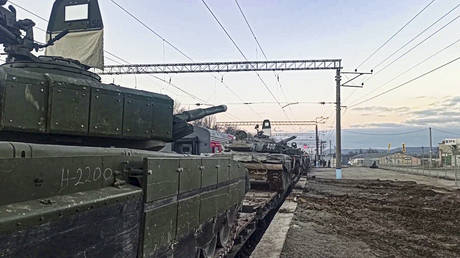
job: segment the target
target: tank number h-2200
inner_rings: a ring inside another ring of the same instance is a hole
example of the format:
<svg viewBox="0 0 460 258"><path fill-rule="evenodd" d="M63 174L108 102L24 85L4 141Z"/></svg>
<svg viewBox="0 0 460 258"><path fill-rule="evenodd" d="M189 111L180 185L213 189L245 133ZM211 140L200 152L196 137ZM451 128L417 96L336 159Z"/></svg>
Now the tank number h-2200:
<svg viewBox="0 0 460 258"><path fill-rule="evenodd" d="M101 169L100 167L90 168L92 167L86 167L84 168L70 169L62 168L61 173L61 181L60 185L61 189L69 187L76 187L87 184L103 180L104 182L113 179L113 170L110 168Z"/></svg>

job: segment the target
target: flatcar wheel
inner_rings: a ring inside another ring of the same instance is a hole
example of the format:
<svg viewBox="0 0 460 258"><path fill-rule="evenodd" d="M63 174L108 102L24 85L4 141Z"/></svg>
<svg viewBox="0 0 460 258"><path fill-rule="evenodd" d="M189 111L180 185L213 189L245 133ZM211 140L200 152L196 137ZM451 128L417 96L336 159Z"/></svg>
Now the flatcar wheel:
<svg viewBox="0 0 460 258"><path fill-rule="evenodd" d="M228 222L228 220L227 219L224 223L224 224L220 230L219 231L218 243L219 247L226 247L230 239L231 228Z"/></svg>
<svg viewBox="0 0 460 258"><path fill-rule="evenodd" d="M202 258L211 258L215 256L217 240L217 238L215 235L212 240L204 247L200 250L200 254L199 257Z"/></svg>

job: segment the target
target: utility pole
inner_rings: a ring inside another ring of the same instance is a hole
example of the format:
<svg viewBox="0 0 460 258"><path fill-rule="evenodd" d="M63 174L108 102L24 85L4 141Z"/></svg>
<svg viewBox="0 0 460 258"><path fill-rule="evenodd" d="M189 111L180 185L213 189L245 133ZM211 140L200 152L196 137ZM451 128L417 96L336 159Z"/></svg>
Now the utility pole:
<svg viewBox="0 0 460 258"><path fill-rule="evenodd" d="M430 144L429 157L429 168L433 167L432 166L432 129L430 126L429 130L429 134L430 140L429 138L430 142L429 140Z"/></svg>
<svg viewBox="0 0 460 258"><path fill-rule="evenodd" d="M316 139L316 148L315 163L316 163L315 166L318 167L319 165L319 139L318 128L318 124L315 125Z"/></svg>
<svg viewBox="0 0 460 258"><path fill-rule="evenodd" d="M364 84L358 85L351 85L347 84L361 76L367 74L373 74L373 69L370 73L364 72L358 72L356 68L354 72L342 72L339 67L336 71L336 179L342 179L341 156L341 87L363 88ZM353 74L353 77L342 84L341 81L341 74Z"/></svg>
<svg viewBox="0 0 460 258"><path fill-rule="evenodd" d="M337 68L336 73L336 126L336 179L340 179L342 178L341 157L341 94L340 96L341 90L341 70Z"/></svg>

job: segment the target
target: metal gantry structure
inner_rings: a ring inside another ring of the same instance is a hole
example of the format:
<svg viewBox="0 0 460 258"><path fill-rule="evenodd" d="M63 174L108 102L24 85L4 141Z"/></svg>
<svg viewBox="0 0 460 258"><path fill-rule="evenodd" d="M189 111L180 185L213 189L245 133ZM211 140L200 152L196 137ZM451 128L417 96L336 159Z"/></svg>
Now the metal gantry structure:
<svg viewBox="0 0 460 258"><path fill-rule="evenodd" d="M195 63L154 64L113 65L106 66L100 74L108 75L131 74L154 74L177 73L194 73L217 72L236 72L259 71L289 71L312 70L332 70L341 69L341 59L322 59L320 60L289 60L267 61L253 61L231 62L217 62Z"/></svg>
<svg viewBox="0 0 460 258"><path fill-rule="evenodd" d="M219 73L226 72L272 71L295 71L318 70L335 70L336 74L335 78L336 84L336 175L338 179L342 177L341 160L341 87L361 87L364 85L356 86L347 84L362 75L370 73L351 72L346 73L357 75L344 84L341 83L342 65L342 59L316 59L314 60L287 60L265 61L220 62L188 63L162 64L140 64L118 65L112 65L106 66L99 74L106 75L137 74L145 74L198 73L215 72Z"/></svg>
<svg viewBox="0 0 460 258"><path fill-rule="evenodd" d="M310 121L270 121L270 124L274 126L300 126L315 125L319 123L323 123L325 122L314 121L316 120L312 120ZM243 126L249 126L256 125L261 123L261 121L230 121L226 122L216 122L217 127L224 127Z"/></svg>

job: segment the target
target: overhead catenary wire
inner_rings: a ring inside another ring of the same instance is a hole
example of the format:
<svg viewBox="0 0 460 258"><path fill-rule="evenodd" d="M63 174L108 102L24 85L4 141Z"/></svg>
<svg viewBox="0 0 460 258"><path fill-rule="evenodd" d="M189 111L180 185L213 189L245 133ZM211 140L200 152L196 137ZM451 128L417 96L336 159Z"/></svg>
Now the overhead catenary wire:
<svg viewBox="0 0 460 258"><path fill-rule="evenodd" d="M399 48L393 52L380 62L376 65L374 66L373 70L375 70L381 65L386 62L386 61L392 57L397 53L415 40L427 31L454 11L459 7L460 7L460 4L457 4L457 5L444 14L439 18L428 26L423 30L413 37Z"/></svg>
<svg viewBox="0 0 460 258"><path fill-rule="evenodd" d="M276 102L270 101L258 101L254 102L231 102L225 104L227 105L267 105L276 104ZM331 104L335 104L335 102L330 102L310 101L300 101L298 102L279 102L282 104L291 104L295 105L300 104L315 104L322 105ZM206 103L195 103L195 105L199 105L201 104L206 105Z"/></svg>
<svg viewBox="0 0 460 258"><path fill-rule="evenodd" d="M268 61L268 58L257 37L245 14L243 10L238 1L239 0L235 0L235 2L243 18L253 37L257 45L260 50L266 61ZM273 71L274 74L277 82L280 87L280 88L285 100L288 101L282 85L279 79L279 74L275 73L275 71Z"/></svg>
<svg viewBox="0 0 460 258"><path fill-rule="evenodd" d="M460 15L458 15L440 28L421 41L409 49L391 62L386 65L381 69L374 73L373 76L375 76L380 73L382 72L389 67L415 49L440 32L447 27L460 18ZM373 77L369 77L366 81L369 79Z"/></svg>
<svg viewBox="0 0 460 258"><path fill-rule="evenodd" d="M134 14L125 8L120 4L114 0L110 0L113 4L123 11L126 14L135 20L145 28L155 35L156 36L163 41L163 45L165 43L168 45L184 57L190 61L194 62L194 59L192 58L188 55L182 50L164 37L155 30L150 26L145 23L139 18ZM236 97L241 100L242 99L234 90L233 91L229 85L225 83L214 75L212 75L213 78L221 83L230 93ZM260 116L260 114L255 111L255 110L251 108L249 109L257 115Z"/></svg>
<svg viewBox="0 0 460 258"><path fill-rule="evenodd" d="M363 100L355 104L348 106L351 108L362 104L372 100L386 94L413 82L430 74L447 66L459 60L460 56L456 58L451 60L433 69L418 76L398 85L392 88L380 93L376 95Z"/></svg>
<svg viewBox="0 0 460 258"><path fill-rule="evenodd" d="M128 15L134 19L144 27L159 38L165 43L181 54L183 56L188 59L188 60L193 61L193 59L182 51L182 50L177 47L165 38L158 33L152 28L146 24L140 19L136 16L130 12L114 0L110 0L111 2L117 6L122 10Z"/></svg>
<svg viewBox="0 0 460 258"><path fill-rule="evenodd" d="M422 9L414 16L399 29L382 44L367 57L357 66L357 70L358 69L369 60L378 52L385 46L403 30L411 23L422 13L432 4L437 0L432 0L426 5L425 5L423 9Z"/></svg>
<svg viewBox="0 0 460 258"><path fill-rule="evenodd" d="M19 5L13 1L9 0L8 2L13 5L26 12L42 20L43 21L48 22L48 19L44 18L44 17L37 14Z"/></svg>
<svg viewBox="0 0 460 258"><path fill-rule="evenodd" d="M396 62L401 59L415 49L440 32L447 27L460 18L460 15L458 15L444 25L424 39L406 51L398 57L391 62L386 65L381 69L374 73L363 82L365 82L376 76L378 74L385 70ZM356 92L354 91L347 97L346 101L351 98L351 96ZM375 91L371 91L371 93L376 91L374 90ZM369 95L371 94L366 94Z"/></svg>
<svg viewBox="0 0 460 258"><path fill-rule="evenodd" d="M365 63L369 60L378 52L385 46L402 31L411 23L422 13L432 4L433 4L435 0L432 0L426 5L414 16L399 29L389 38L381 45L368 56L358 65L356 69L358 69ZM344 103L346 103L357 91L357 89L355 89L344 99ZM375 76L374 72L372 75L365 80L366 81Z"/></svg>
<svg viewBox="0 0 460 258"><path fill-rule="evenodd" d="M457 39L457 40L444 47L421 61L412 66L408 69L400 73L391 79L382 84L372 91L359 98L364 98L370 95L374 92L382 88L392 82L411 71L417 67L425 63L441 53L455 45L460 42L460 39Z"/></svg>
<svg viewBox="0 0 460 258"><path fill-rule="evenodd" d="M248 59L241 49L223 25L217 17L212 10L204 0L201 0L204 5L206 8L210 13L214 19L230 40L233 44L234 46L246 61L248 61ZM279 106L282 110L285 115L287 115L286 114L279 101L273 93L257 71L255 71L259 79L265 88L270 94L275 101L276 102L277 102Z"/></svg>

